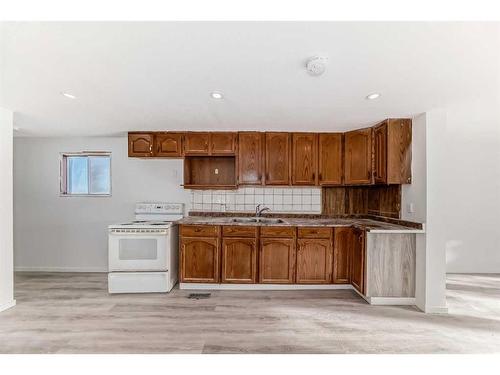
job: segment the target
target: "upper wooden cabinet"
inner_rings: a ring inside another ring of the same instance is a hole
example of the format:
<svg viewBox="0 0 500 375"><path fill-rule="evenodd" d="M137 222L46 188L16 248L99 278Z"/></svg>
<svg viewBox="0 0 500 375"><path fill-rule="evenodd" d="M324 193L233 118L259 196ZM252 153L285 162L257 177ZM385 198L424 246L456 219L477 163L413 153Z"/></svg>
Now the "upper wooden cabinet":
<svg viewBox="0 0 500 375"><path fill-rule="evenodd" d="M154 145L155 143L154 151L154 155L160 157L182 157L182 141L183 133L165 133L161 132L155 134Z"/></svg>
<svg viewBox="0 0 500 375"><path fill-rule="evenodd" d="M237 141L237 133L227 132L211 132L210 135L210 146L209 153L212 155L234 155L236 151Z"/></svg>
<svg viewBox="0 0 500 375"><path fill-rule="evenodd" d="M373 133L374 143L374 181L378 184L402 184L411 183L411 155L412 126L411 119L389 119L374 127Z"/></svg>
<svg viewBox="0 0 500 375"><path fill-rule="evenodd" d="M265 135L265 185L286 185L290 184L290 134L281 132L267 132Z"/></svg>
<svg viewBox="0 0 500 375"><path fill-rule="evenodd" d="M317 172L318 166L317 159L318 161L318 139L317 134L311 133L292 133L292 185L316 185L318 176Z"/></svg>
<svg viewBox="0 0 500 375"><path fill-rule="evenodd" d="M342 185L342 133L323 133L319 135L319 175L318 177L319 185L326 186Z"/></svg>
<svg viewBox="0 0 500 375"><path fill-rule="evenodd" d="M154 135L151 133L128 133L128 157L149 157L153 156Z"/></svg>
<svg viewBox="0 0 500 375"><path fill-rule="evenodd" d="M210 133L206 132L189 132L184 134L184 155L208 155L210 147L209 140L210 142Z"/></svg>
<svg viewBox="0 0 500 375"><path fill-rule="evenodd" d="M345 133L344 173L345 173L344 183L348 185L355 185L370 184L372 180L372 128L366 128Z"/></svg>
<svg viewBox="0 0 500 375"><path fill-rule="evenodd" d="M263 134L259 132L240 132L238 136L238 183L242 185L261 185L263 181L262 179L263 157Z"/></svg>

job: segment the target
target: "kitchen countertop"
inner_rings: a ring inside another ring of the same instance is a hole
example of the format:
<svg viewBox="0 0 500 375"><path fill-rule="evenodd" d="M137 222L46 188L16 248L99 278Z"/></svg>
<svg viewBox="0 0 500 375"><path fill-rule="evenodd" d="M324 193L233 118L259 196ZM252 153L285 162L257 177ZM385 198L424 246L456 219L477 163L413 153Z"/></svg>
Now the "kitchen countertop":
<svg viewBox="0 0 500 375"><path fill-rule="evenodd" d="M177 224L194 225L220 225L253 226L281 226L314 227L343 227L345 226L358 228L373 233L424 233L426 229L422 229L366 218L309 218L279 217L283 222L278 223L234 222L235 217L225 216L188 216L178 221ZM263 218L266 219L265 215Z"/></svg>

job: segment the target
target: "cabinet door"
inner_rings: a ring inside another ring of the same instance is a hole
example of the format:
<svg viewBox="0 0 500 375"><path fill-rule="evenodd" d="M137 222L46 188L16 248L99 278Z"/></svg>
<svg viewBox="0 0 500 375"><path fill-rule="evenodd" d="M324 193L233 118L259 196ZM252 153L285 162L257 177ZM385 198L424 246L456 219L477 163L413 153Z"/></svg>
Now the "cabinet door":
<svg viewBox="0 0 500 375"><path fill-rule="evenodd" d="M182 133L156 133L155 138L155 156L162 157L182 157Z"/></svg>
<svg viewBox="0 0 500 375"><path fill-rule="evenodd" d="M210 153L213 155L234 155L236 151L236 133L228 132L214 132L210 134Z"/></svg>
<svg viewBox="0 0 500 375"><path fill-rule="evenodd" d="M260 261L259 272L259 279L260 283L294 283L295 267L295 238L261 238L260 243L260 252L259 257Z"/></svg>
<svg viewBox="0 0 500 375"><path fill-rule="evenodd" d="M332 185L342 185L342 134L338 133L324 133L319 135L319 181L319 185L327 186Z"/></svg>
<svg viewBox="0 0 500 375"><path fill-rule="evenodd" d="M180 247L181 252L180 263L180 282L192 282L215 283L219 282L219 241L217 238L187 237L182 237Z"/></svg>
<svg viewBox="0 0 500 375"><path fill-rule="evenodd" d="M351 276L351 283L360 293L364 294L365 272L365 248L364 231L358 230L353 230L351 238Z"/></svg>
<svg viewBox="0 0 500 375"><path fill-rule="evenodd" d="M153 145L154 137L152 133L128 133L128 157L148 157L153 156Z"/></svg>
<svg viewBox="0 0 500 375"><path fill-rule="evenodd" d="M185 133L184 138L184 151L185 155L208 155L209 151L209 133L204 133L188 132L190 133Z"/></svg>
<svg viewBox="0 0 500 375"><path fill-rule="evenodd" d="M412 135L412 123L411 119L389 119L387 122L387 175L387 184L404 184L411 183L411 165L412 153L411 149Z"/></svg>
<svg viewBox="0 0 500 375"><path fill-rule="evenodd" d="M332 282L335 284L345 284L350 282L350 246L351 242L354 237L353 230L348 227L337 227L334 231L334 244L333 267L333 278Z"/></svg>
<svg viewBox="0 0 500 375"><path fill-rule="evenodd" d="M368 128L345 133L345 152L344 159L345 163L344 167L345 175L345 184L371 184L372 160L372 152L371 137L372 129Z"/></svg>
<svg viewBox="0 0 500 375"><path fill-rule="evenodd" d="M374 142L374 171L373 171L375 183L380 183L384 184L387 183L387 124L385 121L384 123L375 127L373 132Z"/></svg>
<svg viewBox="0 0 500 375"><path fill-rule="evenodd" d="M266 149L265 164L265 185L288 185L290 182L290 167L289 163L290 155L290 137L289 133L283 133L269 132L265 134L265 145Z"/></svg>
<svg viewBox="0 0 500 375"><path fill-rule="evenodd" d="M262 133L256 132L240 132L238 136L239 137L238 144L238 165L239 185L262 185L262 171L263 141L263 137Z"/></svg>
<svg viewBox="0 0 500 375"><path fill-rule="evenodd" d="M316 185L317 181L317 167L318 147L317 134L305 133L292 133L292 185Z"/></svg>
<svg viewBox="0 0 500 375"><path fill-rule="evenodd" d="M304 283L323 284L331 282L332 268L332 243L331 239L297 239L297 272L296 279L297 283Z"/></svg>
<svg viewBox="0 0 500 375"><path fill-rule="evenodd" d="M222 245L222 283L256 283L257 259L256 238L224 238Z"/></svg>

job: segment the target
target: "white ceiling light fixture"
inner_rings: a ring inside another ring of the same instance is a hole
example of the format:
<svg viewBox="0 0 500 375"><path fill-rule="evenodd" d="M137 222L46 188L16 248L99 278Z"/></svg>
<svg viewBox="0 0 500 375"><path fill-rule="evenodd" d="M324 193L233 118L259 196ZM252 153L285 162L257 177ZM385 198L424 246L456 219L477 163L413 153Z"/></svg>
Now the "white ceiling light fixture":
<svg viewBox="0 0 500 375"><path fill-rule="evenodd" d="M373 93L366 96L367 101L368 100L373 100L378 98L382 95L379 93Z"/></svg>
<svg viewBox="0 0 500 375"><path fill-rule="evenodd" d="M66 92L61 92L61 95L65 96L67 98L72 99L76 99L76 96L70 93Z"/></svg>
<svg viewBox="0 0 500 375"><path fill-rule="evenodd" d="M212 91L210 95L211 97L211 98L219 100L224 99L224 96L222 92L218 91L213 91L213 93Z"/></svg>
<svg viewBox="0 0 500 375"><path fill-rule="evenodd" d="M322 75L325 71L328 60L326 57L318 56L314 56L310 58L309 58L306 64L306 68L308 73L313 76L317 76Z"/></svg>

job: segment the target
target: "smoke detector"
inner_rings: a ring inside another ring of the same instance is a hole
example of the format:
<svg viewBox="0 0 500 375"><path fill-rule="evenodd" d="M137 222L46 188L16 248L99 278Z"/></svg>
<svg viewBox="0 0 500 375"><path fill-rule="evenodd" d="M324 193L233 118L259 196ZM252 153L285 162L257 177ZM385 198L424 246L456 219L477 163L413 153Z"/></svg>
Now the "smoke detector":
<svg viewBox="0 0 500 375"><path fill-rule="evenodd" d="M309 74L314 76L318 76L324 73L328 59L325 57L318 56L314 56L310 58L309 58L306 64L306 67Z"/></svg>

